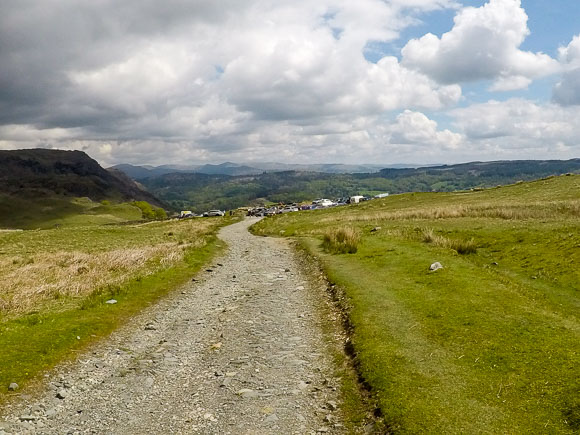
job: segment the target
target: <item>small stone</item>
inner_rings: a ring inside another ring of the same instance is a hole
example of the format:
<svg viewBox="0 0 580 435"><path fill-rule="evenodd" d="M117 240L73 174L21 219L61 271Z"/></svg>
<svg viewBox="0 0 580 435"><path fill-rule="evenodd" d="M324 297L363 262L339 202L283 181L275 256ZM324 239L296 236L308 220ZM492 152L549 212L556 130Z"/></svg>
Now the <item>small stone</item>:
<svg viewBox="0 0 580 435"><path fill-rule="evenodd" d="M38 416L30 415L24 415L19 417L19 420L25 422L32 422L36 421L39 417Z"/></svg>
<svg viewBox="0 0 580 435"><path fill-rule="evenodd" d="M291 269L287 268L285 270L286 273L290 272L290 270Z"/></svg>
<svg viewBox="0 0 580 435"><path fill-rule="evenodd" d="M327 433L329 432L329 428L325 427L322 427L317 430L318 433Z"/></svg>
<svg viewBox="0 0 580 435"><path fill-rule="evenodd" d="M244 398L253 398L258 397L259 393L255 391L250 389L242 389L235 393Z"/></svg>
<svg viewBox="0 0 580 435"><path fill-rule="evenodd" d="M117 302L117 300L113 299L109 299L111 300L108 300L104 303L109 304L116 304Z"/></svg>
<svg viewBox="0 0 580 435"><path fill-rule="evenodd" d="M11 383L8 388L10 392L11 391L16 391L19 387L20 386L16 383Z"/></svg>
<svg viewBox="0 0 580 435"><path fill-rule="evenodd" d="M56 417L57 411L54 409L50 409L45 412L45 416L48 418L53 418L55 415Z"/></svg>
<svg viewBox="0 0 580 435"><path fill-rule="evenodd" d="M436 271L443 268L443 267L440 262L436 262L432 264L431 265L429 269L432 271Z"/></svg>
<svg viewBox="0 0 580 435"><path fill-rule="evenodd" d="M211 348L213 350L219 350L222 346L222 342L218 342L213 344L212 343Z"/></svg>
<svg viewBox="0 0 580 435"><path fill-rule="evenodd" d="M381 227L379 226L373 228L372 227L371 232L376 232L381 230Z"/></svg>
<svg viewBox="0 0 580 435"><path fill-rule="evenodd" d="M63 389L60 389L56 394L56 396L57 398L62 400L66 398L68 395L67 391Z"/></svg>
<svg viewBox="0 0 580 435"><path fill-rule="evenodd" d="M270 424L273 423L277 422L279 419L276 414L271 414L266 417L265 422Z"/></svg>
<svg viewBox="0 0 580 435"><path fill-rule="evenodd" d="M334 411L336 411L338 408L337 403L334 401L328 401L326 404L329 410Z"/></svg>
<svg viewBox="0 0 580 435"><path fill-rule="evenodd" d="M146 324L144 329L146 330L150 330L153 331L158 329L156 327L155 324L152 323L148 323Z"/></svg>
<svg viewBox="0 0 580 435"><path fill-rule="evenodd" d="M303 286L300 286L296 287L297 292L298 291L301 291L305 289L305 287Z"/></svg>

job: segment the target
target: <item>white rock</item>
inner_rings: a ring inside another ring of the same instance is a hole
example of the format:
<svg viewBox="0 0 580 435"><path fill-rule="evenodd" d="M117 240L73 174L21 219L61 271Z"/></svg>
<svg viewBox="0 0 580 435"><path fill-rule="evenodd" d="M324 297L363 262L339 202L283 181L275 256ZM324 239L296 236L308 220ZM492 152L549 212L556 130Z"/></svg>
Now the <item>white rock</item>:
<svg viewBox="0 0 580 435"><path fill-rule="evenodd" d="M113 299L109 300L108 300L104 303L109 304L116 304L117 302L117 300Z"/></svg>
<svg viewBox="0 0 580 435"><path fill-rule="evenodd" d="M429 269L432 271L436 271L443 268L443 267L440 262L436 262L432 264L431 265Z"/></svg>

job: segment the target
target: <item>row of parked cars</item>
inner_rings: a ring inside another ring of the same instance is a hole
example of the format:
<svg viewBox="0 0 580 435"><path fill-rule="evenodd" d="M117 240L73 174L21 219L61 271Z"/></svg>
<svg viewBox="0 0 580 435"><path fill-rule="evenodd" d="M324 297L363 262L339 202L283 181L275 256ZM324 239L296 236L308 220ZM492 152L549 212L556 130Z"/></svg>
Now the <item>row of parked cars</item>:
<svg viewBox="0 0 580 435"><path fill-rule="evenodd" d="M267 208L265 207L256 207L248 210L248 216L269 216L279 214L304 210L324 209L326 208L362 202L372 199L368 197L360 195L342 198L333 201L325 198L313 200L311 204L299 205L295 204L287 205L280 205Z"/></svg>
<svg viewBox="0 0 580 435"><path fill-rule="evenodd" d="M296 212L301 209L295 204L290 205L276 206L265 208L267 207L257 207L249 209L247 215L250 216L270 216L283 213Z"/></svg>
<svg viewBox="0 0 580 435"><path fill-rule="evenodd" d="M181 211L179 216L177 217L181 219L187 218L200 217L224 216L225 216L225 211L219 210L210 210L201 214L195 214L191 211L185 210L186 211Z"/></svg>
<svg viewBox="0 0 580 435"><path fill-rule="evenodd" d="M314 200L311 204L302 204L304 205L292 204L280 205L269 207L256 207L248 209L247 216L269 216L286 213L295 212L302 210L306 210L323 209L331 207L363 202L372 199L368 197L360 195L355 196L340 198L334 201L324 198ZM197 215L189 211L181 211L179 218L203 217L220 216L225 216L225 211L219 210L210 210L201 214ZM377 198L383 198L388 195L387 193L374 196Z"/></svg>

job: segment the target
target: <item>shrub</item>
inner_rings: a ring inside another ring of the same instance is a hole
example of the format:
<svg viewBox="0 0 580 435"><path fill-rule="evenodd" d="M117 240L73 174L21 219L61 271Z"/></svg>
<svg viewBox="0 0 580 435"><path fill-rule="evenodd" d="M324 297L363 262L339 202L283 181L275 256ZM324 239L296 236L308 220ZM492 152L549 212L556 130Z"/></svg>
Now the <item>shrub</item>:
<svg viewBox="0 0 580 435"><path fill-rule="evenodd" d="M155 207L145 201L135 201L131 204L137 207L141 210L143 219L164 219L168 217L164 209Z"/></svg>
<svg viewBox="0 0 580 435"><path fill-rule="evenodd" d="M155 211L155 218L158 219L165 219L167 218L167 214L165 210L161 208L156 208Z"/></svg>
<svg viewBox="0 0 580 435"><path fill-rule="evenodd" d="M336 229L332 229L324 233L322 247L327 252L333 254L356 253L358 249L358 245L360 242L360 232L356 229L352 227L343 227Z"/></svg>

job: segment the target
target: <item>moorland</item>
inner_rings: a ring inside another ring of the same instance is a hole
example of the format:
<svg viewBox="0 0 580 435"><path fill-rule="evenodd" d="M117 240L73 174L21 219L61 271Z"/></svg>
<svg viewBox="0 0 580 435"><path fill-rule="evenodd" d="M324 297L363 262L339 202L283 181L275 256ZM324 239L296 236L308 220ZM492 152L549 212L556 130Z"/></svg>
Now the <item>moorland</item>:
<svg viewBox="0 0 580 435"><path fill-rule="evenodd" d="M580 430L580 381L577 370L580 365L580 271L580 175L568 175L484 190L471 190L446 193L408 193L339 208L280 215L263 220L253 227L254 234L296 238L311 257L317 260L328 277L332 289L347 315L346 322L351 334L350 347L363 380L374 399L385 430L394 433L574 433ZM429 270L436 261L443 266L438 270Z"/></svg>
<svg viewBox="0 0 580 435"><path fill-rule="evenodd" d="M383 430L398 433L573 433L580 430L580 386L577 371L580 361L580 272L580 178L577 159L566 162L522 162L460 165L435 168L384 170L377 174L326 174L287 172L238 177L210 174L168 174L142 181L163 199L159 200L127 177L101 168L83 153L48 153L2 154L5 170L0 180L0 284L0 383L6 398L9 384L30 385L48 368L77 354L186 281L226 246L216 238L217 229L239 218L165 220L165 205L226 209L228 204L250 205L253 201L287 201L389 191L388 197L342 207L299 212L265 218L252 228L257 235L292 238L298 241L304 254L324 271L350 337L346 346ZM344 388L344 405L361 401L356 389ZM429 270L435 262L443 268Z"/></svg>

